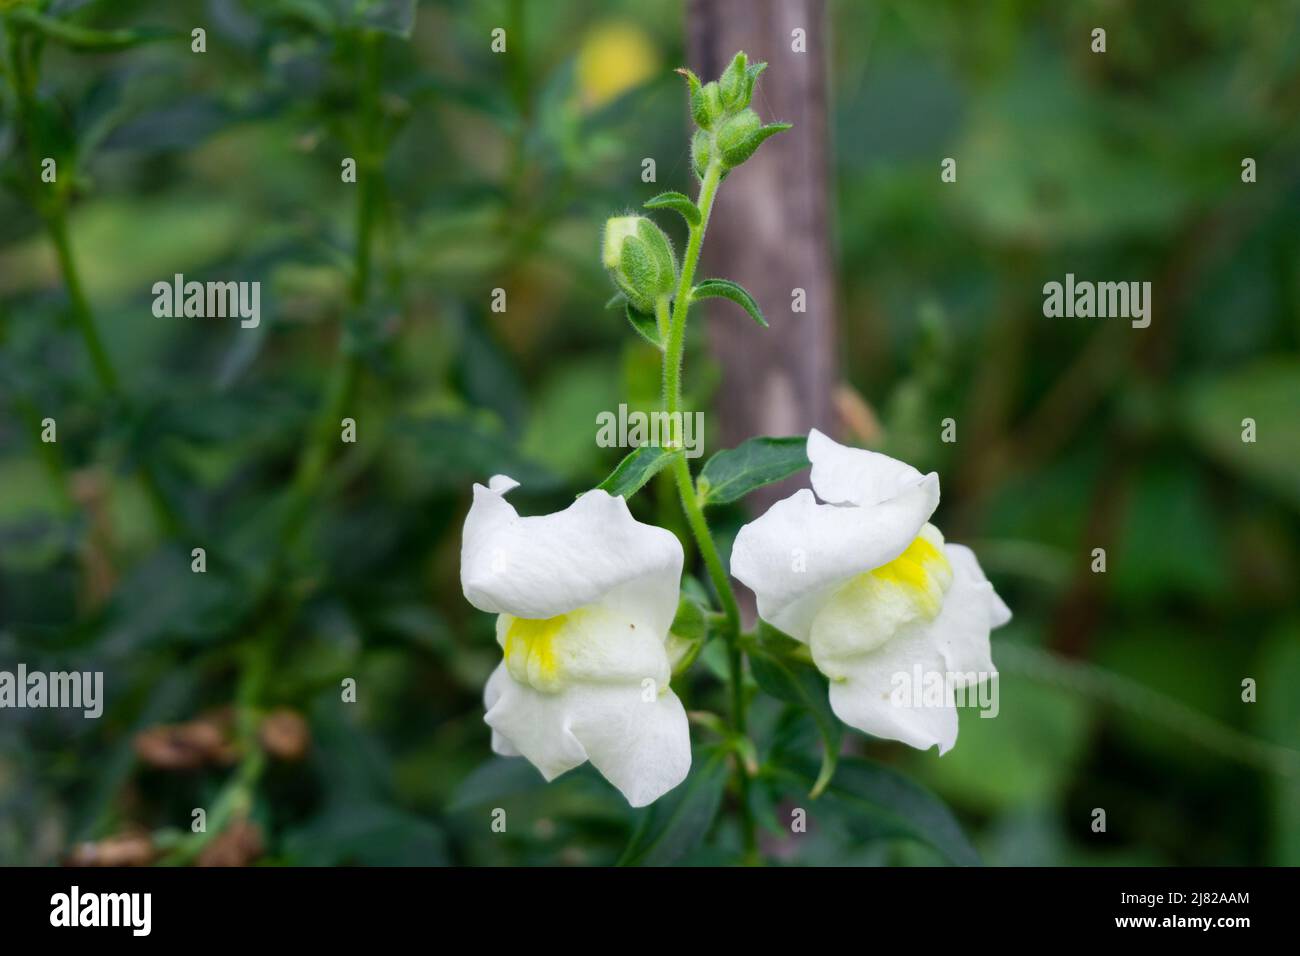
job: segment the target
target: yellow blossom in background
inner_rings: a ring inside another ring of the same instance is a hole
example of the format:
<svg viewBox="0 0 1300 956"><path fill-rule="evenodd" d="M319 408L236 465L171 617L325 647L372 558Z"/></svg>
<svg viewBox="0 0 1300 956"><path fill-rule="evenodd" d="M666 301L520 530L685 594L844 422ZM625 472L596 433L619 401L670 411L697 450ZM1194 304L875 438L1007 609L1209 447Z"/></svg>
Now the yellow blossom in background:
<svg viewBox="0 0 1300 956"><path fill-rule="evenodd" d="M595 26L584 39L577 58L577 78L581 105L585 110L599 108L646 81L659 70L660 58L657 50L645 32L634 24L622 21L612 21Z"/></svg>

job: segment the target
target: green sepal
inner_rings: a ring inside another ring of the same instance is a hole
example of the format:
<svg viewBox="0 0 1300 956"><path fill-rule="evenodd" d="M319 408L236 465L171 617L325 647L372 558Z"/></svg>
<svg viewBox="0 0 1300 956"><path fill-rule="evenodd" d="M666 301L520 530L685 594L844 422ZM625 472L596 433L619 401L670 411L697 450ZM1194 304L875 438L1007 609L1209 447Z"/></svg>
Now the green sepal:
<svg viewBox="0 0 1300 956"><path fill-rule="evenodd" d="M652 314L637 309L630 300L625 300L625 314L633 329L646 341L662 352L665 347L660 335L660 331L656 317Z"/></svg>
<svg viewBox="0 0 1300 956"><path fill-rule="evenodd" d="M748 63L746 54L742 51L737 53L718 81L719 95L723 106L731 113L745 108L748 101L746 94L752 87L748 79Z"/></svg>

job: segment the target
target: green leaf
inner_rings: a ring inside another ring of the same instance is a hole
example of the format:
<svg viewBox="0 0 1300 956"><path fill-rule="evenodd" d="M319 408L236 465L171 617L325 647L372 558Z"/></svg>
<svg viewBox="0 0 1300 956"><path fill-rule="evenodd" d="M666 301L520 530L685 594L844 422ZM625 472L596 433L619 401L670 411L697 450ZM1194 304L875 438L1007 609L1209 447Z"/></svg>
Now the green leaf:
<svg viewBox="0 0 1300 956"><path fill-rule="evenodd" d="M806 437L754 437L733 448L721 451L711 457L701 471L697 483L702 504L706 506L730 503L738 500L759 487L782 480L810 465L806 452Z"/></svg>
<svg viewBox="0 0 1300 956"><path fill-rule="evenodd" d="M856 758L845 758L841 762L834 779L825 790L819 807L834 810L850 833L862 840L897 838L911 839L930 846L955 865L980 865L980 858L948 807L930 792L897 771L876 763ZM805 789L812 784L817 772L812 762L793 758L791 766L771 768L767 771L779 780Z"/></svg>
<svg viewBox="0 0 1300 956"><path fill-rule="evenodd" d="M527 761L516 758L492 757L470 772L456 788L447 806L448 812L456 813L494 802L499 802L504 798L529 793L546 785L545 778Z"/></svg>
<svg viewBox="0 0 1300 956"><path fill-rule="evenodd" d="M629 498L642 487L656 474L669 464L679 451L666 449L659 446L646 445L632 450L596 488L607 492L611 495Z"/></svg>
<svg viewBox="0 0 1300 956"><path fill-rule="evenodd" d="M674 676L684 673L691 667L705 645L709 635L709 624L704 608L690 595L683 593L680 598L677 612L670 627L666 645Z"/></svg>
<svg viewBox="0 0 1300 956"><path fill-rule="evenodd" d="M1300 757L1294 749L1300 729L1300 697L1293 693L1264 693L1255 711L1260 734L1278 746L1278 753L1289 752L1292 758L1289 769L1281 765L1268 782L1272 838L1272 864L1279 866L1300 866L1300 772ZM1294 688L1300 680L1300 623L1293 619L1277 628L1260 649L1254 674L1266 675L1267 682L1278 688Z"/></svg>
<svg viewBox="0 0 1300 956"><path fill-rule="evenodd" d="M625 313L629 322L637 333L646 341L661 351L665 348L661 340L657 321L653 315L638 310L628 300L625 304Z"/></svg>
<svg viewBox="0 0 1300 956"><path fill-rule="evenodd" d="M700 605L689 597L684 595L680 598L678 609L669 630L671 634L689 641L700 641L704 639L707 633L707 621L703 610Z"/></svg>
<svg viewBox="0 0 1300 956"><path fill-rule="evenodd" d="M749 658L753 675L760 688L777 699L807 711L814 721L823 743L822 764L809 795L816 800L832 780L838 760L842 726L830 708L827 680L814 666L796 659L792 654L803 645L762 621L760 625L761 645L751 650Z"/></svg>
<svg viewBox="0 0 1300 956"><path fill-rule="evenodd" d="M627 847L618 862L620 866L640 865L659 866L670 864L701 845L718 811L727 780L729 768L726 749L716 747L702 747L694 750L691 771L684 782L641 812L642 816Z"/></svg>
<svg viewBox="0 0 1300 956"><path fill-rule="evenodd" d="M669 191L660 194L645 202L644 206L648 209L671 209L679 213L686 221L689 226L696 227L701 223L701 214L695 203L682 193L674 191Z"/></svg>
<svg viewBox="0 0 1300 956"><path fill-rule="evenodd" d="M768 324L752 296L740 284L724 279L707 279L696 285L692 290L691 297L692 301L712 297L724 298L739 304L762 327L767 328Z"/></svg>

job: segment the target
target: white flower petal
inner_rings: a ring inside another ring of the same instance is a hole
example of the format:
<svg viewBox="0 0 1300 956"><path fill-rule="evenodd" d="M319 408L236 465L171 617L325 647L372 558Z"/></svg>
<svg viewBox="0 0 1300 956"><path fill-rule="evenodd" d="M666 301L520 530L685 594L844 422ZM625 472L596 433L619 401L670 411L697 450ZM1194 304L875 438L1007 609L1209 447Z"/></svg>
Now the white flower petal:
<svg viewBox="0 0 1300 956"><path fill-rule="evenodd" d="M485 699L492 699L485 720L503 739L536 766L548 781L588 760L636 807L647 805L682 781L689 770L691 757L688 725L683 707L671 689L646 702L639 684L601 685L577 684L557 694L543 693L514 681L501 665L492 676Z"/></svg>
<svg viewBox="0 0 1300 956"><path fill-rule="evenodd" d="M949 670L955 674L978 675L975 679L958 679L957 687L981 683L984 675L996 675L996 669L991 659L990 630L1008 621L1011 615L981 571L972 551L964 546L948 544L944 550L953 568L953 579L939 616L928 626L947 662Z"/></svg>
<svg viewBox="0 0 1300 956"><path fill-rule="evenodd" d="M489 490L498 495L503 495L520 486L520 483L509 476L499 474L491 477L488 484Z"/></svg>
<svg viewBox="0 0 1300 956"><path fill-rule="evenodd" d="M497 640L505 653L507 670L518 682L531 684L538 690L559 689L571 683L639 684L647 678L653 679L659 689L666 687L671 675L665 634L654 630L650 623L630 617L630 608L600 604L580 608L553 622L518 621L510 615L499 615L497 621ZM551 634L536 651L524 640L511 640L511 627L520 627L523 634L552 623Z"/></svg>
<svg viewBox="0 0 1300 956"><path fill-rule="evenodd" d="M974 581L987 583L987 579L973 551L968 547L954 544L945 548L955 569L964 569L967 575ZM997 628L1009 622L1012 616L1011 611L997 594L993 591L990 612L990 628Z"/></svg>
<svg viewBox="0 0 1300 956"><path fill-rule="evenodd" d="M489 679L485 700L496 692L484 719L494 732L494 739L499 734L515 751L528 759L549 781L586 761L587 755L581 744L570 732L566 694L545 694L514 681L501 663Z"/></svg>
<svg viewBox="0 0 1300 956"><path fill-rule="evenodd" d="M901 706L895 693L898 680L905 679L908 689L914 684L916 675L943 674L946 661L927 632L914 629L874 651L840 664L849 676L830 682L829 700L834 713L847 724L879 738L897 740L921 750L937 745L941 755L954 745L958 730L958 717L951 689L945 689L941 705L914 702L906 694L907 706Z"/></svg>
<svg viewBox="0 0 1300 956"><path fill-rule="evenodd" d="M927 479L933 479L937 490L937 476L934 472L924 476L910 465L880 453L839 444L816 429L812 429L807 440L807 453L811 463L810 481L814 492L822 501L833 504L874 505L905 493Z"/></svg>
<svg viewBox="0 0 1300 956"><path fill-rule="evenodd" d="M511 679L503 666L498 666L490 676L485 686L484 695L485 712L491 710L502 695L502 682ZM509 741L496 730L491 729L491 749L498 755L509 757L518 757L522 755Z"/></svg>
<svg viewBox="0 0 1300 956"><path fill-rule="evenodd" d="M858 574L877 568L899 556L920 532L939 502L938 477L931 473L886 501L861 507L818 504L806 488L775 504L764 514L742 528L733 545L730 572L756 594L759 616L799 640L807 642L813 617L834 587Z"/></svg>
<svg viewBox="0 0 1300 956"><path fill-rule="evenodd" d="M954 697L950 689L973 687L998 674L991 658L989 633L1009 616L968 547L949 544L943 547L954 574L935 619L910 625L882 645L858 655L844 653L856 639L853 619L818 616L811 648L818 668L832 676L830 695L833 710L846 723L879 737L894 739L922 749L938 744L942 755L956 742L957 722ZM906 706L901 706L893 692L897 680L921 688L929 680L945 682L943 705L919 705L905 694Z"/></svg>
<svg viewBox="0 0 1300 956"><path fill-rule="evenodd" d="M599 601L634 608L633 616L661 634L666 632L676 611L683 555L680 543L671 532L635 521L623 499L599 490L588 491L562 512L534 517L520 517L499 490L515 486L507 477L497 476L490 487L474 485L474 500L464 527L461 558L462 589L468 601L481 610L532 619L550 618Z"/></svg>
<svg viewBox="0 0 1300 956"><path fill-rule="evenodd" d="M659 694L653 702L645 701L641 687L628 685L594 688L582 696L582 706L575 708L572 719L572 734L582 742L592 763L625 797L633 808L647 805L682 782L691 768L691 754L688 722L682 703L670 689Z"/></svg>

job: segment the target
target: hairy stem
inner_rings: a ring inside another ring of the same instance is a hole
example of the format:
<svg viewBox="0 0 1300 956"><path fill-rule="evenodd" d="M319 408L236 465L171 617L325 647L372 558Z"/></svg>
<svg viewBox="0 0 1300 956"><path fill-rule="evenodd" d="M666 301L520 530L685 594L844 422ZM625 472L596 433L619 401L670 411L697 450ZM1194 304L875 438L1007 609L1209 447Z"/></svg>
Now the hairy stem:
<svg viewBox="0 0 1300 956"><path fill-rule="evenodd" d="M740 619L738 602L710 532L686 459L678 456L671 466L683 510L709 576L724 611L724 634L727 645L732 727L736 734L745 736L747 723L746 704L743 683L743 657L740 646ZM715 161L706 170L700 186L697 204L701 215L699 224L690 228L672 312L669 318L663 366L664 406L672 421L682 410L682 371L686 326L695 272L713 204L722 174L721 166ZM756 831L749 801L750 778L741 760L737 760L739 798L746 859L751 862L757 859Z"/></svg>

